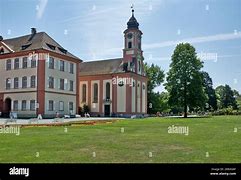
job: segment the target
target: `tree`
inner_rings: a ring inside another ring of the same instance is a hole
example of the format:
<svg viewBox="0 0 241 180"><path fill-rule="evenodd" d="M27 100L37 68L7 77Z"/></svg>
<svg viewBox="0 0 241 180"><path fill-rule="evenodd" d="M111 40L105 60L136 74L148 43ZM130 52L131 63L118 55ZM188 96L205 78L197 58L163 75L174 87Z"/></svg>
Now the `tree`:
<svg viewBox="0 0 241 180"><path fill-rule="evenodd" d="M233 91L229 85L226 85L224 86L221 85L217 87L216 90L215 90L219 100L219 108L227 108L231 106L234 109L238 109L237 101L236 100L234 96L234 93L237 93Z"/></svg>
<svg viewBox="0 0 241 180"><path fill-rule="evenodd" d="M240 93L236 90L233 90L235 99L236 99L238 107L238 109L241 109L241 94L238 94Z"/></svg>
<svg viewBox="0 0 241 180"><path fill-rule="evenodd" d="M218 109L222 109L223 107L222 98L223 100L224 94L224 87L225 86L221 85L217 87L216 87L215 91L217 99Z"/></svg>
<svg viewBox="0 0 241 180"><path fill-rule="evenodd" d="M158 101L156 99L157 95L155 94L153 90L157 87L161 85L161 84L164 80L165 75L163 70L159 66L152 64L149 66L146 62L145 65L145 69L148 79L147 90L148 96L147 94L148 109L148 113L156 113L155 108L152 107L158 106Z"/></svg>
<svg viewBox="0 0 241 180"><path fill-rule="evenodd" d="M206 99L203 86L203 80L202 75L200 71L203 66L201 61L197 57L195 50L195 48L188 43L182 43L177 45L172 56L172 61L170 65L170 69L167 78L167 82L165 86L170 95L169 102L171 106L179 105L183 107L184 113L184 117L187 118L187 112L188 108L200 108L204 107Z"/></svg>
<svg viewBox="0 0 241 180"><path fill-rule="evenodd" d="M205 105L205 109L208 110L217 110L217 100L215 91L213 87L213 83L211 78L208 73L203 71L202 74L203 78L203 82L204 90L207 96L208 96L207 103L208 106Z"/></svg>
<svg viewBox="0 0 241 180"><path fill-rule="evenodd" d="M162 92L159 96L159 101L160 105L159 109L161 109L158 111L163 112L170 112L171 108L168 103L169 97L169 93L167 92Z"/></svg>
<svg viewBox="0 0 241 180"><path fill-rule="evenodd" d="M171 109L168 103L169 96L168 92L161 92L163 93L156 92L158 93L152 92L150 96L151 96L151 100L152 104L153 104L155 105L151 108L151 112L154 113L159 112L163 112L165 113L170 112Z"/></svg>
<svg viewBox="0 0 241 180"><path fill-rule="evenodd" d="M83 113L89 113L90 111L89 106L85 104L84 103L83 109Z"/></svg>
<svg viewBox="0 0 241 180"><path fill-rule="evenodd" d="M149 93L149 103L153 104L150 106L149 104L149 111L147 111L151 114L154 114L159 111L160 111L160 96L159 92L153 92Z"/></svg>
<svg viewBox="0 0 241 180"><path fill-rule="evenodd" d="M153 105L153 106L150 110L150 111L152 114L157 112L161 112L165 113L170 112L171 109L168 103L169 96L168 92L161 92L163 93L156 92L152 92L150 95L151 102Z"/></svg>

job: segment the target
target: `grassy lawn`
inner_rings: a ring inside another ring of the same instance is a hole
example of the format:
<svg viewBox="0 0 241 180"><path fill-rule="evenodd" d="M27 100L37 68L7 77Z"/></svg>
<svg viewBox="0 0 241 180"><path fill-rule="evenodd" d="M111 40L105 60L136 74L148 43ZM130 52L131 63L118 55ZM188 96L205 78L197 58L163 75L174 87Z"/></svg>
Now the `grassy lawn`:
<svg viewBox="0 0 241 180"><path fill-rule="evenodd" d="M162 163L183 163L187 162L208 163L223 163L227 162L234 163L241 163L241 116L218 116L220 117L180 119L182 118L153 118L130 120L121 120L113 123L92 125L72 126L67 127L68 132L65 132L65 127L29 127L21 128L19 137L14 134L0 134L0 162L16 162L51 163L60 163L64 162L69 163L121 162ZM168 133L168 127L173 125L178 126L188 126L189 130L189 135ZM125 128L125 132L121 133L121 127ZM238 132L234 132L234 128L238 128ZM149 157L149 152L152 152L152 157ZM210 154L206 158L206 152ZM96 157L92 156L95 151ZM39 157L35 156L39 153Z"/></svg>

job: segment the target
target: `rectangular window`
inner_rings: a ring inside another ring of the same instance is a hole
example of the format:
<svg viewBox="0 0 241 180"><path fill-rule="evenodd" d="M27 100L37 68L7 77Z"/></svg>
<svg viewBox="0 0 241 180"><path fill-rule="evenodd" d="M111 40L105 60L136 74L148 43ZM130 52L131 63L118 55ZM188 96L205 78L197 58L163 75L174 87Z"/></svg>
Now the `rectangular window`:
<svg viewBox="0 0 241 180"><path fill-rule="evenodd" d="M28 58L27 57L23 57L22 66L23 69L27 68L28 62Z"/></svg>
<svg viewBox="0 0 241 180"><path fill-rule="evenodd" d="M22 100L22 111L26 111L27 108L26 107L27 103L26 100Z"/></svg>
<svg viewBox="0 0 241 180"><path fill-rule="evenodd" d="M69 90L72 91L74 90L74 83L71 79L70 81L70 85Z"/></svg>
<svg viewBox="0 0 241 180"><path fill-rule="evenodd" d="M72 74L74 74L74 64L72 63L70 63L70 71L68 71Z"/></svg>
<svg viewBox="0 0 241 180"><path fill-rule="evenodd" d="M55 58L51 57L49 59L49 69L54 69L54 59Z"/></svg>
<svg viewBox="0 0 241 180"><path fill-rule="evenodd" d="M69 110L70 112L73 111L74 107L73 106L73 102L69 102Z"/></svg>
<svg viewBox="0 0 241 180"><path fill-rule="evenodd" d="M19 58L16 58L14 61L14 69L19 69Z"/></svg>
<svg viewBox="0 0 241 180"><path fill-rule="evenodd" d="M22 88L27 88L27 77L25 76L23 77L22 78Z"/></svg>
<svg viewBox="0 0 241 180"><path fill-rule="evenodd" d="M17 76L15 79L14 77L14 89L18 89L19 87L19 80Z"/></svg>
<svg viewBox="0 0 241 180"><path fill-rule="evenodd" d="M60 71L64 71L65 63L64 61L60 60Z"/></svg>
<svg viewBox="0 0 241 180"><path fill-rule="evenodd" d="M54 101L53 100L49 100L48 107L48 108L49 111L53 111L54 109Z"/></svg>
<svg viewBox="0 0 241 180"><path fill-rule="evenodd" d="M8 59L6 62L6 70L11 70L11 59Z"/></svg>
<svg viewBox="0 0 241 180"><path fill-rule="evenodd" d="M49 88L53 88L52 89L54 88L54 78L53 77L49 77Z"/></svg>
<svg viewBox="0 0 241 180"><path fill-rule="evenodd" d="M13 109L14 111L18 111L18 102L19 101L15 100L13 102Z"/></svg>
<svg viewBox="0 0 241 180"><path fill-rule="evenodd" d="M36 58L37 60L36 56L33 55L31 61L31 68L35 68L36 66Z"/></svg>
<svg viewBox="0 0 241 180"><path fill-rule="evenodd" d="M6 88L8 91L11 87L11 80L12 79L8 78L6 80Z"/></svg>
<svg viewBox="0 0 241 180"><path fill-rule="evenodd" d="M64 111L64 103L65 102L61 101L59 103L59 111Z"/></svg>
<svg viewBox="0 0 241 180"><path fill-rule="evenodd" d="M31 100L30 103L30 109L31 111L35 111L35 100Z"/></svg>
<svg viewBox="0 0 241 180"><path fill-rule="evenodd" d="M31 88L35 88L36 86L36 76L31 76Z"/></svg>
<svg viewBox="0 0 241 180"><path fill-rule="evenodd" d="M59 88L60 90L64 90L64 79L60 79L60 84Z"/></svg>

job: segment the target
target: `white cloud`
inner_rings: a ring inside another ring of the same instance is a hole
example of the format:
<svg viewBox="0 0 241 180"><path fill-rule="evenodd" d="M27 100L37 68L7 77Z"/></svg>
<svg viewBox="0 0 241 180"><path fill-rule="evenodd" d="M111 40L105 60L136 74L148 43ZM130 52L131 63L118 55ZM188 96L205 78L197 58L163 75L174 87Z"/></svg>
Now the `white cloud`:
<svg viewBox="0 0 241 180"><path fill-rule="evenodd" d="M46 6L48 2L48 0L39 0L39 2L37 6L36 7L37 14L35 15L37 15L37 19L41 19L44 13Z"/></svg>
<svg viewBox="0 0 241 180"><path fill-rule="evenodd" d="M182 40L171 41L167 41L159 43L145 44L143 46L144 49L150 49L166 47L178 45L176 44L181 43L185 43L187 42L193 44L209 42L218 41L224 41L228 40L237 39L241 38L241 32L238 32L236 33L218 34L214 35L198 37L184 39Z"/></svg>
<svg viewBox="0 0 241 180"><path fill-rule="evenodd" d="M159 43L145 44L143 46L144 51L150 49L160 48L164 47L175 46L179 43L183 43L187 42L193 44L203 43L217 41L225 41L230 40L237 39L241 38L241 32L237 32L237 33L218 34L214 35L199 37L189 38L181 40L171 41L167 41ZM115 54L121 51L122 47L118 47L120 48L108 48L104 51L101 52L103 56L108 54L110 55ZM171 59L167 57L166 57L158 59L159 60L166 60ZM103 50L101 47L99 48Z"/></svg>
<svg viewBox="0 0 241 180"><path fill-rule="evenodd" d="M222 60L230 60L230 58L237 57L241 57L241 54L224 55L218 55L215 53L207 53L206 57L204 56L200 56L200 53L197 54L198 58L199 58L203 61L207 61L212 60L215 62L217 62L217 59L222 58L224 59ZM170 61L172 57L170 56L166 57L156 57L151 59L147 59L146 62L151 62L149 63L164 61ZM208 57L208 55L209 54L212 56Z"/></svg>

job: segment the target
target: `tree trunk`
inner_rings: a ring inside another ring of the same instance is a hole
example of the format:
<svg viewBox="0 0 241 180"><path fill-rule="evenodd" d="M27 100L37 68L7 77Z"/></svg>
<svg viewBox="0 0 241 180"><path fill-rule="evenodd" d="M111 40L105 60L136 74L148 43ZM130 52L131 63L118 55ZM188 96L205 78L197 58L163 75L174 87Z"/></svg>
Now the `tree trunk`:
<svg viewBox="0 0 241 180"><path fill-rule="evenodd" d="M187 105L185 103L184 108L184 118L187 118Z"/></svg>
<svg viewBox="0 0 241 180"><path fill-rule="evenodd" d="M184 118L187 118L187 83L185 79L184 88Z"/></svg>

